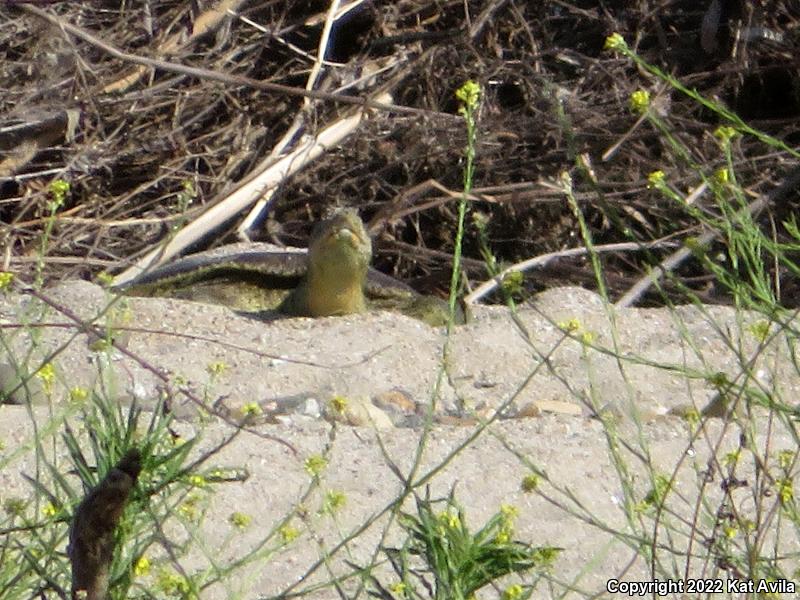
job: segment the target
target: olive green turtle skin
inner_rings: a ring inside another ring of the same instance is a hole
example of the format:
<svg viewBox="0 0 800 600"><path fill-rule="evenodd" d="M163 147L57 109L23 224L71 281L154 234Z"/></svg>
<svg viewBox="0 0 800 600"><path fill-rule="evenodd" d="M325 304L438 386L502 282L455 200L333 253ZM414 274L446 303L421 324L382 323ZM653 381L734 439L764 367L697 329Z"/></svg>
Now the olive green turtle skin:
<svg viewBox="0 0 800 600"><path fill-rule="evenodd" d="M353 209L343 209L315 226L307 252L266 250L257 246L243 251L228 251L223 247L212 252L192 255L146 273L117 290L128 295L173 297L226 306L245 312L267 313L274 312L295 316L320 317L359 313L372 309L395 310L436 326L447 323L448 307L441 299L421 295L405 284L370 267L372 244L361 219ZM463 322L463 315L456 320Z"/></svg>

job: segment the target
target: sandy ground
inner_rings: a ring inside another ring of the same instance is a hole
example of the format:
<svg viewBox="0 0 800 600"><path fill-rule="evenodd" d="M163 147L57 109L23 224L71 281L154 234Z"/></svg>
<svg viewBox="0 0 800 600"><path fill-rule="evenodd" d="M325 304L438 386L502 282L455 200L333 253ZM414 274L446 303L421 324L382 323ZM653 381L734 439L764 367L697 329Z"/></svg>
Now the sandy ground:
<svg viewBox="0 0 800 600"><path fill-rule="evenodd" d="M733 382L749 360L752 376L748 384L772 390L775 400L797 399L800 380L780 334L763 348L752 333L757 319L722 307L609 311L595 294L569 287L545 293L523 308L516 323L504 308L478 308L474 322L456 329L443 362L444 332L402 316L385 313L322 319L288 319L262 323L219 307L161 299L126 299L127 307L112 317L126 329L125 352L96 353L86 335L71 326L37 327L33 360L53 352L60 390L103 380L109 392L123 402L152 403L163 383L152 371L157 368L178 389L181 385L227 417L198 420L196 404L177 395L173 405L186 435L202 430L201 450L230 434L243 406L257 401L265 415L210 460L209 464L246 468L250 477L244 482L219 485L210 502L187 567L224 564L247 554L300 503L310 479L302 464L308 456L330 449L330 462L316 490L302 502L307 518L293 521L304 534L293 543L245 567L239 575L203 593L208 598L275 596L297 583L298 589L348 571L345 562L367 564L380 541L385 515L334 554L328 565L305 574L346 536L386 508L403 488L396 472L407 474L423 434L422 415L439 380L435 422L428 434L417 481L472 436L478 436L426 480L434 497L444 495L453 487L475 529L506 503L519 508L515 537L536 544L564 548L546 582L532 597L615 597L604 592L608 578L651 581L650 563L636 554L637 536L653 532L652 514L625 519L623 487L628 484L641 500L651 487L644 463L676 481L662 521L664 546L655 554L659 580L686 571L693 577L720 577L700 540L715 533L715 514L725 490L716 457L735 449L742 439L740 427L712 418L695 438L684 419L670 414L691 405L703 410L716 393L703 376L725 372ZM52 408L1 405L0 434L7 453L22 448L32 438L32 413L41 426ZM797 450L789 429L756 410L749 420L748 445L771 462L780 450ZM70 282L48 291L48 297L87 320L108 304L104 290L84 282ZM71 324L70 318L51 309L43 316L31 298L9 295L0 302L1 323ZM32 453L21 450L0 472L1 497L29 493L21 474L32 468ZM726 499L752 512L758 478L749 471L751 461L744 461L736 476L747 483ZM346 397L355 426L331 425L322 414L332 396ZM347 505L333 518L319 512L326 490L343 491ZM6 330L7 346L19 357L31 346L30 329ZM228 521L234 510L253 516L251 526L239 533ZM521 490L521 479L535 471L542 482L534 493ZM500 408L503 416L478 433L478 419L491 417ZM780 540L781 552L798 548L790 533ZM307 597L335 598L337 593L328 587ZM263 437L264 432L289 442L298 452ZM616 451L629 469L622 474L611 457ZM222 374L211 377L208 366L224 362ZM398 543L398 529L392 527L386 544ZM610 430L595 416L599 412L611 419ZM575 340L563 334L567 323L575 330ZM695 557L687 559L684 553L691 542ZM774 506L774 495L759 502Z"/></svg>

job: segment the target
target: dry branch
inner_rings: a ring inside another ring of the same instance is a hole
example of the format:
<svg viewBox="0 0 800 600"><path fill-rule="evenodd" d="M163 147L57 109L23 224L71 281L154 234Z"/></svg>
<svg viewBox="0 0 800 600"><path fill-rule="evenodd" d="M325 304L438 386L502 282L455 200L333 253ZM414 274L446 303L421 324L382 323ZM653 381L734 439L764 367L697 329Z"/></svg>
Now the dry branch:
<svg viewBox="0 0 800 600"><path fill-rule="evenodd" d="M590 251L584 247L579 247L545 254L531 258L505 268L493 278L482 283L463 299L465 304L469 305L477 303L502 285L504 278L513 273L518 272L523 273L531 269L545 266L553 260L564 258L587 255ZM629 242L594 246L592 250L599 253L620 252L630 252L665 247L671 244L667 242L658 241L643 244Z"/></svg>

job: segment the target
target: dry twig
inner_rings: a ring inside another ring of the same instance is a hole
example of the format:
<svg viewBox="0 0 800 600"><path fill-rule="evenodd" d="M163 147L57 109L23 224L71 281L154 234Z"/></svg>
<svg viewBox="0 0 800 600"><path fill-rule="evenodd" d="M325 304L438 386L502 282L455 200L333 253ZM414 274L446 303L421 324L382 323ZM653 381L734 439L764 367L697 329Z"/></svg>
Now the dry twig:
<svg viewBox="0 0 800 600"><path fill-rule="evenodd" d="M533 268L544 266L555 259L587 255L589 251L586 247L580 247L549 253L534 257L510 266L504 269L493 278L484 282L465 297L464 302L468 305L475 304L500 286L507 275L516 272L524 272ZM599 253L634 251L657 248L667 246L668 242L657 241L644 244L636 243L620 243L594 246L593 250Z"/></svg>

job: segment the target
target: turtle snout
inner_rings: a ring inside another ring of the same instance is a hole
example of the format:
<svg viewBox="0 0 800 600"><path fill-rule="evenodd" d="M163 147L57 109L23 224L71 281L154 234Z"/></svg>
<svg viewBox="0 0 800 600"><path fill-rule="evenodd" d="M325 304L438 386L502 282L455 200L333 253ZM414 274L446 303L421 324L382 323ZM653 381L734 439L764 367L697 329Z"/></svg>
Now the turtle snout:
<svg viewBox="0 0 800 600"><path fill-rule="evenodd" d="M355 233L350 230L346 228L342 228L336 232L336 239L339 241L346 242L354 246L358 244L358 238Z"/></svg>
<svg viewBox="0 0 800 600"><path fill-rule="evenodd" d="M336 239L341 242L345 242L353 247L358 247L363 245L366 243L358 233L351 230L347 228L342 228L336 232Z"/></svg>

